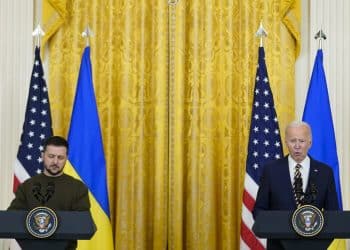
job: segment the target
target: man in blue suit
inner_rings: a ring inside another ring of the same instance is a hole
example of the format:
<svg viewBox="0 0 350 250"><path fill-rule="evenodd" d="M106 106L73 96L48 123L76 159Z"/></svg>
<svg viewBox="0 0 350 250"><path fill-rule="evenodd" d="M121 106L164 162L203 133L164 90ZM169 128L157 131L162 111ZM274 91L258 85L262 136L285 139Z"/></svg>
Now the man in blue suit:
<svg viewBox="0 0 350 250"><path fill-rule="evenodd" d="M304 203L310 204L325 210L339 210L337 197L332 169L327 165L316 160L307 155L312 143L312 135L310 126L304 122L294 121L287 126L285 132L285 141L289 151L289 155L279 160L267 164L264 168L262 176L260 180L260 184L253 213L254 219L261 210L295 210L299 202L296 198L294 184L296 167L298 164L299 171L301 175L300 189L302 189ZM284 249L278 240L267 240L267 249Z"/></svg>

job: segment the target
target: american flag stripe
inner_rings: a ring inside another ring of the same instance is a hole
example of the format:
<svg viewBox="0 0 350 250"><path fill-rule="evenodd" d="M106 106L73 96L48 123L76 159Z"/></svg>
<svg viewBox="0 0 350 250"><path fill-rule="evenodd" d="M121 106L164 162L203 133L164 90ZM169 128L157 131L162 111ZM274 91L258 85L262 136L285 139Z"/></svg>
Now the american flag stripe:
<svg viewBox="0 0 350 250"><path fill-rule="evenodd" d="M250 250L250 248L248 246L248 244L247 246L242 238L240 238L240 250Z"/></svg>
<svg viewBox="0 0 350 250"><path fill-rule="evenodd" d="M41 172L43 168L41 156L42 145L45 140L52 135L51 115L49 101L48 91L44 77L44 73L40 56L40 47L35 47L35 55L32 73L31 77L23 127L17 157L14 168L14 177L13 192L17 190L18 185L27 179Z"/></svg>
<svg viewBox="0 0 350 250"><path fill-rule="evenodd" d="M251 249L263 249L266 245L266 239L257 238L251 229L253 227L254 221L251 211L247 210L249 209L243 205L242 210L242 221L244 221L241 225L241 231L243 228L243 234L241 233L242 238L246 240L245 241L249 243L249 246L251 246ZM259 247L261 246L262 248Z"/></svg>
<svg viewBox="0 0 350 250"><path fill-rule="evenodd" d="M22 165L21 162L17 161L19 160L17 158L15 162L14 175L16 176L14 176L17 182L20 183L24 182L26 179L30 178L30 176Z"/></svg>
<svg viewBox="0 0 350 250"><path fill-rule="evenodd" d="M244 225L248 227L248 228L252 228L253 224L254 224L254 220L251 212L244 204L242 207L242 220L244 221Z"/></svg>
<svg viewBox="0 0 350 250"><path fill-rule="evenodd" d="M241 225L241 242L245 243L243 245L244 246L246 247L242 248L242 244L241 244L240 248L241 250L244 249L261 250L265 249L266 244L266 240L257 238L251 230L243 223Z"/></svg>
<svg viewBox="0 0 350 250"><path fill-rule="evenodd" d="M251 212L252 212L254 207L255 201L255 199L245 190L244 189L243 198L243 203L246 208L247 206L247 209Z"/></svg>
<svg viewBox="0 0 350 250"><path fill-rule="evenodd" d="M255 198L257 194L259 188L257 184L250 176L251 175L246 174L245 176L245 180L244 185L245 186L244 193L246 193L250 195L254 200L254 204L255 202Z"/></svg>
<svg viewBox="0 0 350 250"><path fill-rule="evenodd" d="M260 46L259 51L259 56L255 82L251 119L246 166L246 171L242 204L241 236L240 241L240 249L264 249L266 245L266 240L257 238L252 231L254 221L252 213L254 206L264 165L269 161L281 158L283 154L279 128L272 94L267 73L264 48Z"/></svg>

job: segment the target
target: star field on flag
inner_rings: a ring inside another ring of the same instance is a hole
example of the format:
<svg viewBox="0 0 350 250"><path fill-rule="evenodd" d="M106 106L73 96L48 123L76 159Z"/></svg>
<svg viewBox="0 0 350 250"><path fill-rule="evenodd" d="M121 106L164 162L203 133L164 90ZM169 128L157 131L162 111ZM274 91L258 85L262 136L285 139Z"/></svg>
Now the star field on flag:
<svg viewBox="0 0 350 250"><path fill-rule="evenodd" d="M44 77L44 73L40 56L40 47L35 47L35 55L28 96L24 124L17 156L17 162L15 166L14 187L13 186L14 191L17 189L18 185L28 178L42 172L43 168L41 154L43 142L52 135L51 116L48 91Z"/></svg>

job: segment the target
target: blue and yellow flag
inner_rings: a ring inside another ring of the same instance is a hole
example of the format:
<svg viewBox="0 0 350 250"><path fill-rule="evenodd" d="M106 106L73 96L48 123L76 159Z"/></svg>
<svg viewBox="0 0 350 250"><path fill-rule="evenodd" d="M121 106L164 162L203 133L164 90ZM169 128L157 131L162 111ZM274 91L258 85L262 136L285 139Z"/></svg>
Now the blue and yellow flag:
<svg viewBox="0 0 350 250"><path fill-rule="evenodd" d="M101 132L97 107L94 91L92 76L92 70L90 58L90 47L86 47L83 54L80 69L73 109L68 137L69 147L68 161L64 171L82 181L88 186L91 205L91 211L97 230L91 240L78 241L78 249L96 249L113 250L113 240L112 229L110 219L109 203L107 187L106 170L106 163L105 159Z"/></svg>
<svg viewBox="0 0 350 250"><path fill-rule="evenodd" d="M321 49L318 49L316 57L308 91L302 120L308 123L312 129L312 144L309 153L315 159L325 163L331 167L333 171L338 199L339 206L342 210L342 203L341 188L339 174L339 164L338 160L336 142L331 110L327 86L326 78L323 66L323 53ZM335 240L329 248L330 249L345 249L345 240Z"/></svg>

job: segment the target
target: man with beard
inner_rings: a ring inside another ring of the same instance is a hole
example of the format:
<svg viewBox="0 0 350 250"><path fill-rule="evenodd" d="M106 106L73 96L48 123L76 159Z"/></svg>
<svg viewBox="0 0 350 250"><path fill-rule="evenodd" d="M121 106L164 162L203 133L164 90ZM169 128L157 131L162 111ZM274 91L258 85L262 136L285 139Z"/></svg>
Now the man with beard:
<svg viewBox="0 0 350 250"><path fill-rule="evenodd" d="M90 209L90 205L87 187L80 181L62 172L67 161L68 147L68 143L64 138L57 136L52 136L46 140L43 146L42 158L44 167L43 173L39 174L28 179L21 184L16 191L14 200L11 203L8 210L30 210L36 207L45 206L54 210L69 211L87 211ZM75 249L77 244L76 241L72 241L72 243L68 249Z"/></svg>

